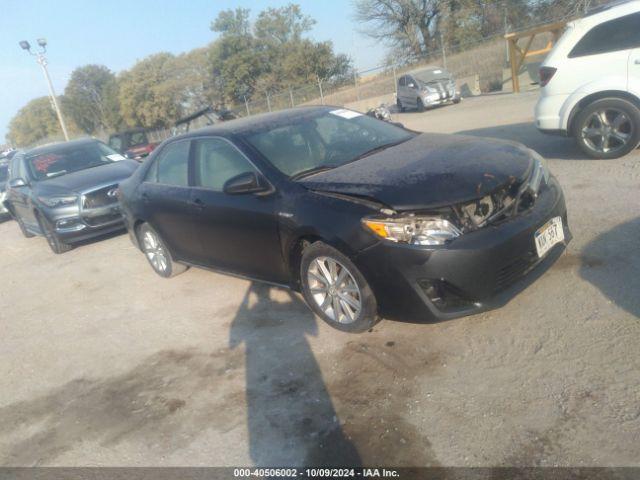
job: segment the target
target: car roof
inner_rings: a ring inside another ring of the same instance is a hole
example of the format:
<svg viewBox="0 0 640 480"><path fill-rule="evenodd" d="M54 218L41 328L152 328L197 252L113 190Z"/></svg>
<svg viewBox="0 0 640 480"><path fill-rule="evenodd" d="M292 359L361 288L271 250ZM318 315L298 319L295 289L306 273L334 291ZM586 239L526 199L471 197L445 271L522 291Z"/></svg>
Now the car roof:
<svg viewBox="0 0 640 480"><path fill-rule="evenodd" d="M98 142L98 140L93 138L85 138L64 142L59 142L45 145L26 150L23 153L26 155L35 155L47 153L53 153L57 151L67 150L75 146L79 146Z"/></svg>
<svg viewBox="0 0 640 480"><path fill-rule="evenodd" d="M640 11L640 0L618 0L594 8L590 10L583 16L577 19L572 23L577 26L581 26L590 27L601 23L610 20L626 15Z"/></svg>
<svg viewBox="0 0 640 480"><path fill-rule="evenodd" d="M343 109L343 107L333 106L301 106L278 111L253 115L223 122L192 131L172 138L176 139L207 135L212 135L227 136L244 133L281 124L285 124L294 123L298 120L312 116L316 116L322 113L338 109Z"/></svg>

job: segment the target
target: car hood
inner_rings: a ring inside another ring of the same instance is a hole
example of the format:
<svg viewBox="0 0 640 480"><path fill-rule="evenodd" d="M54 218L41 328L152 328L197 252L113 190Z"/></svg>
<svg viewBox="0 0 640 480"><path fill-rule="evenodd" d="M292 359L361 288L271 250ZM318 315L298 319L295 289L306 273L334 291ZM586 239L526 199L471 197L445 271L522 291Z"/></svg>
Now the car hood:
<svg viewBox="0 0 640 480"><path fill-rule="evenodd" d="M132 160L124 160L71 173L41 181L37 183L38 192L57 192L55 193L70 192L81 193L92 188L113 183L117 183L129 177L138 167L139 163Z"/></svg>
<svg viewBox="0 0 640 480"><path fill-rule="evenodd" d="M482 139L468 136L437 134L420 134L406 142L339 167L301 179L300 183L312 190L343 194L373 199L397 210L408 210L438 207L460 203L480 198L502 186L526 178L532 165L532 158L528 149L520 144L490 139Z"/></svg>

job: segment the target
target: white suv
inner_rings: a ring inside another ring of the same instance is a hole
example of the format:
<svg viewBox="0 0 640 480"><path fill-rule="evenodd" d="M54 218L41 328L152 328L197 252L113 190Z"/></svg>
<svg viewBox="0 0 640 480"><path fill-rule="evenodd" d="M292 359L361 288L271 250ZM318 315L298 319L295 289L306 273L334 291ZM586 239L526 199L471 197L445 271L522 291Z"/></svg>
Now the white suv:
<svg viewBox="0 0 640 480"><path fill-rule="evenodd" d="M535 109L536 127L546 133L557 133L574 137L578 146L588 155L595 158L615 158L625 155L637 147L640 142L640 0L633 0L604 7L568 24L565 32L543 63L540 70L541 94Z"/></svg>

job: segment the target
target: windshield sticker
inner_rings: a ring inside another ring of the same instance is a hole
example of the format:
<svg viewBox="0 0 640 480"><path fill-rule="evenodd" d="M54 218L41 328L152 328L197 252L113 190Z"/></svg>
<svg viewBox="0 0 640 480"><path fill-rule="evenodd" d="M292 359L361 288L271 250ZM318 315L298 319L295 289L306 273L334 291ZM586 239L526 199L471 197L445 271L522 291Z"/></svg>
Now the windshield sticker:
<svg viewBox="0 0 640 480"><path fill-rule="evenodd" d="M126 159L125 157L119 154L110 154L112 155L107 155L106 159L107 158L112 161L121 161Z"/></svg>
<svg viewBox="0 0 640 480"><path fill-rule="evenodd" d="M337 109L339 110L335 110L328 112L330 113L337 116L347 119L351 119L360 116L362 116L362 114L357 112L345 109Z"/></svg>

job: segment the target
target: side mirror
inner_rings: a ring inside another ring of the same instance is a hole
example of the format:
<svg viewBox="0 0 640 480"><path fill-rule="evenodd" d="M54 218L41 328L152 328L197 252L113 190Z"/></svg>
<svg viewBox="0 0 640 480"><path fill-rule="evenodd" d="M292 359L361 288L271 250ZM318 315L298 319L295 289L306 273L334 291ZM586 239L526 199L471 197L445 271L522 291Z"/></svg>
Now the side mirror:
<svg viewBox="0 0 640 480"><path fill-rule="evenodd" d="M270 188L262 175L254 172L248 172L236 176L228 180L223 187L223 192L230 195L257 193L265 192L269 190Z"/></svg>
<svg viewBox="0 0 640 480"><path fill-rule="evenodd" d="M24 179L20 178L16 178L12 180L10 180L8 184L10 188L18 188L27 186L27 184Z"/></svg>

